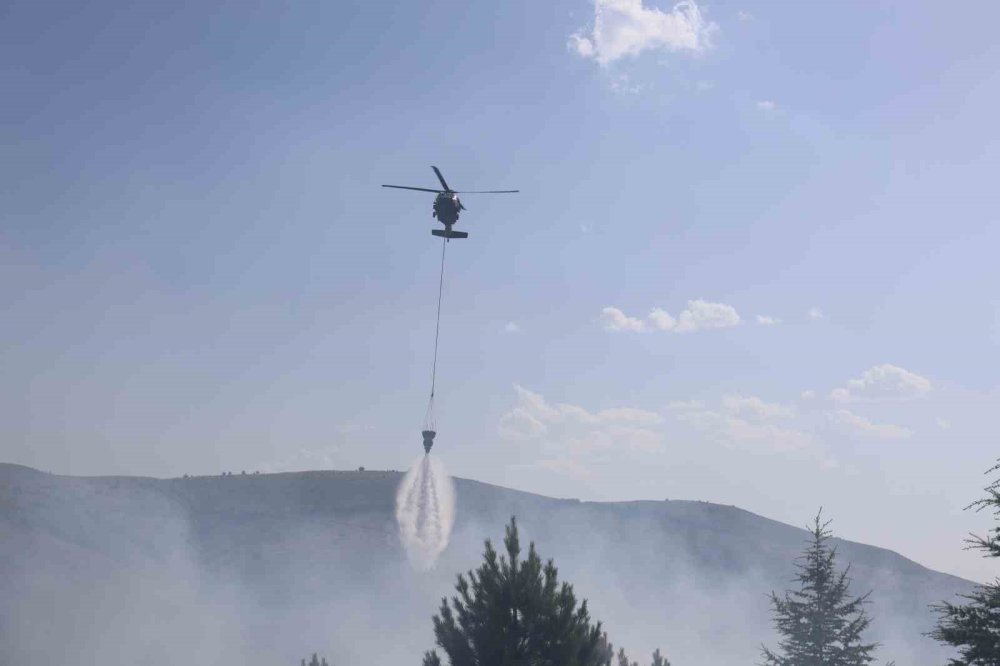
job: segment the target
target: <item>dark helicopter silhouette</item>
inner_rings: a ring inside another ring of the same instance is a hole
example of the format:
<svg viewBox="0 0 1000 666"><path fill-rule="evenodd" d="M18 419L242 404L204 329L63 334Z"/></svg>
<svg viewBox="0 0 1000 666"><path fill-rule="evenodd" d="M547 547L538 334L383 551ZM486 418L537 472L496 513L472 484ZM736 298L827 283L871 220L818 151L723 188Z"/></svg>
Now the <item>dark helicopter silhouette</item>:
<svg viewBox="0 0 1000 666"><path fill-rule="evenodd" d="M445 226L444 230L434 229L430 232L434 235L448 239L468 238L468 232L455 231L451 228L458 222L460 211L466 209L459 199L458 194L463 193L516 193L520 190L486 191L454 191L448 185L437 167L431 166L442 186L443 190L407 186L387 185L381 185L387 188L403 189L436 193L437 195L433 205L433 215Z"/></svg>

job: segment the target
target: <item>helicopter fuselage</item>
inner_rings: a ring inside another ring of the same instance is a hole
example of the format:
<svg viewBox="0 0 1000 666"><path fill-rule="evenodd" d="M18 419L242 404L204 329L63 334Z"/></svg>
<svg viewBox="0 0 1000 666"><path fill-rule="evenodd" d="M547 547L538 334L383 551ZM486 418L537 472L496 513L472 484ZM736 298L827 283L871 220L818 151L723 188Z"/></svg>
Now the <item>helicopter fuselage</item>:
<svg viewBox="0 0 1000 666"><path fill-rule="evenodd" d="M433 212L432 216L438 219L448 229L458 221L460 211L464 209L457 194L453 192L442 192L437 195L433 205Z"/></svg>

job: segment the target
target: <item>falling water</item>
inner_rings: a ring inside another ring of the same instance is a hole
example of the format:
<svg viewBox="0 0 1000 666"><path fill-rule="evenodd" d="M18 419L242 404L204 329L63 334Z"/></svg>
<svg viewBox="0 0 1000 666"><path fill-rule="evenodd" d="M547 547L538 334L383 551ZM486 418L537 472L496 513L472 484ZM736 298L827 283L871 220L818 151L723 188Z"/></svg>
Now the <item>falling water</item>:
<svg viewBox="0 0 1000 666"><path fill-rule="evenodd" d="M412 564L419 569L430 569L447 545L454 519L455 502L453 485L443 466L429 455L425 455L422 459L414 464L404 477L397 491L396 504L396 515L402 541Z"/></svg>

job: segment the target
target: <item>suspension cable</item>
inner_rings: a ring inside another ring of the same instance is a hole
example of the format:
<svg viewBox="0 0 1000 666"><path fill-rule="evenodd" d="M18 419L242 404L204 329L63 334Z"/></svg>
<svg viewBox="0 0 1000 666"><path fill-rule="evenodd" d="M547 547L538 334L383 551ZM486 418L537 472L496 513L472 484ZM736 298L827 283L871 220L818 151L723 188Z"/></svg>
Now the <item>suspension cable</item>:
<svg viewBox="0 0 1000 666"><path fill-rule="evenodd" d="M438 355L439 338L440 332L441 309L443 290L443 284L445 261L445 250L447 246L447 238L443 238L442 243L441 264L440 271L435 336L432 370L432 377L430 395L427 410L425 417L425 424L428 430L434 430L435 424L434 403L436 384L436 370Z"/></svg>

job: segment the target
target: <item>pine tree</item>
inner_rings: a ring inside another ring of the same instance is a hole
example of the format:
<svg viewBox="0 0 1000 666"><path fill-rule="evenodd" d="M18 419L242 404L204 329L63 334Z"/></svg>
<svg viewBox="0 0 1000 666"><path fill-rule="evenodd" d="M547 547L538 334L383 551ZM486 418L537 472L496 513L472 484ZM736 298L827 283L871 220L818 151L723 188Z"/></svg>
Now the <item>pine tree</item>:
<svg viewBox="0 0 1000 666"><path fill-rule="evenodd" d="M663 656L657 648L652 655L652 666L670 666L670 661Z"/></svg>
<svg viewBox="0 0 1000 666"><path fill-rule="evenodd" d="M930 635L938 641L951 645L959 649L960 657L949 661L950 666L1000 666L1000 579L992 583L983 585L968 595L961 596L971 603L960 605L944 602L934 608L940 615L936 629ZM1000 527L995 527L984 537L974 536L967 540L967 547L984 551L987 557L1000 557ZM992 508L995 516L1000 516L1000 480L993 482L984 489L988 496L966 507L978 510ZM1000 463L988 470L987 474L996 473L1000 468Z"/></svg>
<svg viewBox="0 0 1000 666"><path fill-rule="evenodd" d="M305 659L300 659L300 666L329 666L325 658L319 659L317 653L313 653L311 660L307 664Z"/></svg>
<svg viewBox="0 0 1000 666"><path fill-rule="evenodd" d="M849 580L849 567L838 573L835 567L836 549L826 544L831 535L817 513L811 533L811 542L801 557L796 578L800 585L800 590L786 592L782 598L772 591L771 600L777 630L782 635L777 653L762 645L764 663L768 666L863 666L875 660L871 653L878 645L862 642L861 635L871 622L864 608L870 593L853 599L848 597Z"/></svg>
<svg viewBox="0 0 1000 666"><path fill-rule="evenodd" d="M550 559L544 566L532 542L525 560L520 560L521 550L516 520L512 517L504 538L506 556L498 555L489 539L485 544L484 561L478 569L458 576L457 593L450 602L443 598L438 615L432 617L436 642L447 656L452 666L506 666L513 665L552 666L606 666L611 662L610 648L598 622L592 625L585 600L578 604L571 584L559 582L555 565ZM442 666L436 651L429 651L424 655L423 666Z"/></svg>

